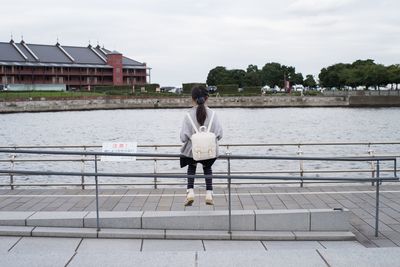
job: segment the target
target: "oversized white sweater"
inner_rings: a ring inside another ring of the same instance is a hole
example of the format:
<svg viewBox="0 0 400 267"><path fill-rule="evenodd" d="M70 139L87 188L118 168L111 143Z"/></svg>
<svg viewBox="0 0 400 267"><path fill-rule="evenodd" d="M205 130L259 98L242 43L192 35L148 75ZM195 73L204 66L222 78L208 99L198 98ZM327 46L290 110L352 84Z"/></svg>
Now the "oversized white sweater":
<svg viewBox="0 0 400 267"><path fill-rule="evenodd" d="M180 134L180 140L184 143L181 148L181 155L188 157L193 157L192 152L192 144L190 138L195 132L195 130L186 114L185 114ZM217 114L214 114L213 122L211 126L210 132L213 132L216 136L218 142L223 136L223 130L218 118ZM194 106L188 111L198 130L201 125L197 122L196 115L197 106ZM206 106L207 116L205 123L204 121L204 126L208 127L211 118L212 112L210 108ZM217 157L218 155L218 145L217 147Z"/></svg>

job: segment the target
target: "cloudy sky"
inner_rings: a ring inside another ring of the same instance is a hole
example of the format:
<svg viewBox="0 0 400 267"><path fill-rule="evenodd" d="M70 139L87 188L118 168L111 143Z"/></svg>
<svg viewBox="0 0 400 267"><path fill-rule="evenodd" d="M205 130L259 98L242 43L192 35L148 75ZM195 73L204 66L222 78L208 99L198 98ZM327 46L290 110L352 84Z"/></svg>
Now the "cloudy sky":
<svg viewBox="0 0 400 267"><path fill-rule="evenodd" d="M56 44L57 36L61 44L68 45L86 46L90 42L95 45L99 43L109 49L121 51L124 55L145 63L152 68L152 82L157 82L163 85L179 85L183 82L205 82L209 70L217 66L246 69L249 64L256 64L261 68L266 62L275 62L295 66L297 71L307 74L318 75L321 68L339 62L351 62L357 59L373 58L378 63L386 64L400 64L400 0L241 0L115 0L111 1L97 0L73 0L65 1L43 0L20 0L16 1L2 1L1 24L0 31L1 41L9 41L12 32L15 41L20 41L22 34L27 43Z"/></svg>

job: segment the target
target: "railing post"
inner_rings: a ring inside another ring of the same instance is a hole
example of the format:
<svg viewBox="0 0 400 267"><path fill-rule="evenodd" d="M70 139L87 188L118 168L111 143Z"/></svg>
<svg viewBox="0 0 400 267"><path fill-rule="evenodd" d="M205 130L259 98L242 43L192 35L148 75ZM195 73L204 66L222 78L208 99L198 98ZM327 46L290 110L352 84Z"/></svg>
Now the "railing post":
<svg viewBox="0 0 400 267"><path fill-rule="evenodd" d="M371 177L374 178L375 176L375 166L374 161L371 161L371 170L372 168ZM368 152L369 156L373 156L374 152L371 148L371 144L369 142L368 147ZM374 181L372 181L371 185L374 186Z"/></svg>
<svg viewBox="0 0 400 267"><path fill-rule="evenodd" d="M85 159L83 159L87 157L86 156L85 154L82 158L81 156L81 173L84 173L85 169ZM81 177L81 187L84 191L85 187L85 178L83 174ZM86 146L83 146L84 152L86 152Z"/></svg>
<svg viewBox="0 0 400 267"><path fill-rule="evenodd" d="M304 171L303 160L301 160L299 161L300 167L300 177L303 177L304 173ZM303 152L301 149L301 145L299 143L298 148L297 155L300 156L302 156ZM301 180L300 187L303 187L303 183L304 185L302 178Z"/></svg>
<svg viewBox="0 0 400 267"><path fill-rule="evenodd" d="M16 153L15 155L14 153L11 157L11 161L10 159L11 165L11 170L14 170L15 164ZM14 190L14 176L12 172L10 175L10 186L11 190Z"/></svg>
<svg viewBox="0 0 400 267"><path fill-rule="evenodd" d="M101 231L100 230L99 219L99 202L98 185L97 167L97 155L95 155L95 179L96 197L96 220L97 232Z"/></svg>
<svg viewBox="0 0 400 267"><path fill-rule="evenodd" d="M158 173L157 160L155 157L154 162L154 174L157 174ZM154 189L157 189L157 178L155 175L153 183L154 187ZM155 153L157 153L157 146L155 146Z"/></svg>
<svg viewBox="0 0 400 267"><path fill-rule="evenodd" d="M376 208L375 225L375 237L378 237L379 229L379 193L380 182L382 182L379 180L380 174L380 163L378 159L377 162L377 169L376 192Z"/></svg>
<svg viewBox="0 0 400 267"><path fill-rule="evenodd" d="M229 176L228 181L228 202L229 224L228 233L231 234L232 232L231 215L232 211L231 213L231 179ZM226 154L228 157L228 176L232 175L231 174L230 156L230 154L229 149L226 153Z"/></svg>
<svg viewBox="0 0 400 267"><path fill-rule="evenodd" d="M229 168L230 170L230 160L228 157L227 166L227 170L228 174L230 172ZM226 149L225 153L226 155L230 155L229 145L226 145Z"/></svg>

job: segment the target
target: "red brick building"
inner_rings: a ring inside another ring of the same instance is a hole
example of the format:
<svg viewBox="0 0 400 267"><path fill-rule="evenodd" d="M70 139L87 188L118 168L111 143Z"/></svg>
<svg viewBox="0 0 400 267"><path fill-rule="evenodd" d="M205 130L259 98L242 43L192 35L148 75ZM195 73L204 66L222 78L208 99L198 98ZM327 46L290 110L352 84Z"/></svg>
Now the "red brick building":
<svg viewBox="0 0 400 267"><path fill-rule="evenodd" d="M112 85L125 85L146 84L148 75L150 77L150 70L145 63L139 62L124 56L121 53L103 48L98 45L94 47L90 45L86 47L68 46L64 46L58 43L54 45L28 44L23 41L17 43L12 40L9 42L0 42L0 85L15 84L21 84L26 85L32 84L36 85L43 84L65 84L67 89L84 88L91 86Z"/></svg>

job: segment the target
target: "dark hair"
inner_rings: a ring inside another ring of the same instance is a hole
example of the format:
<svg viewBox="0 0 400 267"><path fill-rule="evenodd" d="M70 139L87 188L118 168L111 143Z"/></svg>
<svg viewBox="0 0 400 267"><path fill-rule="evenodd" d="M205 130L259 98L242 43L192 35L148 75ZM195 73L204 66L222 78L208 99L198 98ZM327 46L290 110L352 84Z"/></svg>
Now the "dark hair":
<svg viewBox="0 0 400 267"><path fill-rule="evenodd" d="M207 117L207 114L206 109L204 104L208 98L208 91L205 86L199 85L201 86L194 86L192 89L192 98L198 105L196 112L196 118L201 127L202 126L203 126L205 121Z"/></svg>

